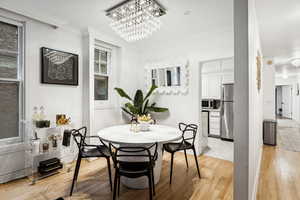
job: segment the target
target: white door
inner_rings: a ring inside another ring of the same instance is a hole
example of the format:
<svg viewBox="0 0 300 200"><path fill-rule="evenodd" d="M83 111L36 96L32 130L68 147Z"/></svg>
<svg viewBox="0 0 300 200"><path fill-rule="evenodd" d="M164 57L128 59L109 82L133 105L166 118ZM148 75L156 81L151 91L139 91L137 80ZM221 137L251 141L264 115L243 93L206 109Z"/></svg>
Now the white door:
<svg viewBox="0 0 300 200"><path fill-rule="evenodd" d="M288 118L292 118L292 86L282 86L282 116Z"/></svg>

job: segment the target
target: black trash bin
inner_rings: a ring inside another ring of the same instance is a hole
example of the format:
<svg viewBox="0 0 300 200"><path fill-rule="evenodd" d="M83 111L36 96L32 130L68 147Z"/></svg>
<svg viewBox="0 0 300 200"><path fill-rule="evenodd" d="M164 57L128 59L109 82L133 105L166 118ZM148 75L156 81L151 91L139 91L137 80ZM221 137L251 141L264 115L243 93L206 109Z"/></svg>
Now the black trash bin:
<svg viewBox="0 0 300 200"><path fill-rule="evenodd" d="M269 145L276 146L277 144L277 122L276 120L272 120L266 119L268 120L264 120L263 125L263 142L265 145Z"/></svg>

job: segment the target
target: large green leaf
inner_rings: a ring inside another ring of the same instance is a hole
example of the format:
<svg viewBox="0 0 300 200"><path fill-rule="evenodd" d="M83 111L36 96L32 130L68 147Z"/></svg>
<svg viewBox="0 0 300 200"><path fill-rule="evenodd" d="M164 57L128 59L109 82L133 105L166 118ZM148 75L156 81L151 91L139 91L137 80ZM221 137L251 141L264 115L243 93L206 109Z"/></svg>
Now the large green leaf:
<svg viewBox="0 0 300 200"><path fill-rule="evenodd" d="M164 112L168 111L168 108L158 107L148 107L148 110L154 112Z"/></svg>
<svg viewBox="0 0 300 200"><path fill-rule="evenodd" d="M125 105L126 109L127 107L131 113L135 115L138 114L139 114L139 109L140 108L136 107L130 103L126 103Z"/></svg>
<svg viewBox="0 0 300 200"><path fill-rule="evenodd" d="M142 113L143 101L143 92L141 90L137 90L134 98L134 106L140 110Z"/></svg>
<svg viewBox="0 0 300 200"><path fill-rule="evenodd" d="M143 109L143 113L141 114L147 114L148 113L147 108L148 108L149 100L146 100L146 102Z"/></svg>
<svg viewBox="0 0 300 200"><path fill-rule="evenodd" d="M148 99L151 95L156 88L157 90L157 86L156 85L152 85L145 97L144 100L144 101Z"/></svg>
<svg viewBox="0 0 300 200"><path fill-rule="evenodd" d="M123 89L119 88L114 88L121 97L126 98L131 101L132 101L132 100Z"/></svg>

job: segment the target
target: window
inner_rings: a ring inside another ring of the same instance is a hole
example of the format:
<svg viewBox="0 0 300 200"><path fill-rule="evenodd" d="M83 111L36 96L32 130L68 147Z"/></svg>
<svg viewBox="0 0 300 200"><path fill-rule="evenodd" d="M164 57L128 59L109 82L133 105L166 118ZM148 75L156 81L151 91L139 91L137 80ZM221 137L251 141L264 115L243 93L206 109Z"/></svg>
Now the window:
<svg viewBox="0 0 300 200"><path fill-rule="evenodd" d="M0 18L0 130L1 128L0 137L0 142L15 142L21 140L22 132L22 127L20 122L22 118L22 102L23 84L22 73L23 55L23 29L22 24L14 23L8 23Z"/></svg>
<svg viewBox="0 0 300 200"><path fill-rule="evenodd" d="M96 47L94 50L94 100L97 101L108 101L109 99L109 83L110 79L111 63L111 50L103 47Z"/></svg>

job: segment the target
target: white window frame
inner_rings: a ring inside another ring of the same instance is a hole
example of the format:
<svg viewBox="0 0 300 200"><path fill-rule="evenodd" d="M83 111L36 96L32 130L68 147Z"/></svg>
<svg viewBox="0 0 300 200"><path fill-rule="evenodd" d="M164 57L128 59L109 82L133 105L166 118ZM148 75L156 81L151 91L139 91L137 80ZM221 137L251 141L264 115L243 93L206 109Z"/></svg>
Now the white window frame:
<svg viewBox="0 0 300 200"><path fill-rule="evenodd" d="M94 68L94 63L93 66L93 78L95 81L95 75L104 76L108 77L108 99L106 100L97 100L93 99L95 103L94 106L95 106L95 110L111 108L112 106L112 92L113 87L112 86L113 82L113 78L112 73L113 72L115 55L114 48L108 45L102 44L103 43L99 44L97 42L94 46L93 52L96 48L97 49L101 51L108 51L106 52L110 53L110 60L108 64L107 65L107 74L97 73L95 73ZM94 92L94 87L93 90Z"/></svg>
<svg viewBox="0 0 300 200"><path fill-rule="evenodd" d="M18 74L16 79L10 78L1 78L0 76L0 82L11 82L18 83L19 85L19 135L16 137L7 138L3 139L0 139L0 145L7 145L11 144L20 143L24 141L25 133L25 125L24 121L25 111L25 92L24 71L24 67L25 43L25 24L5 17L0 16L0 21L9 24L14 25L18 27L18 67L17 65L18 70Z"/></svg>

